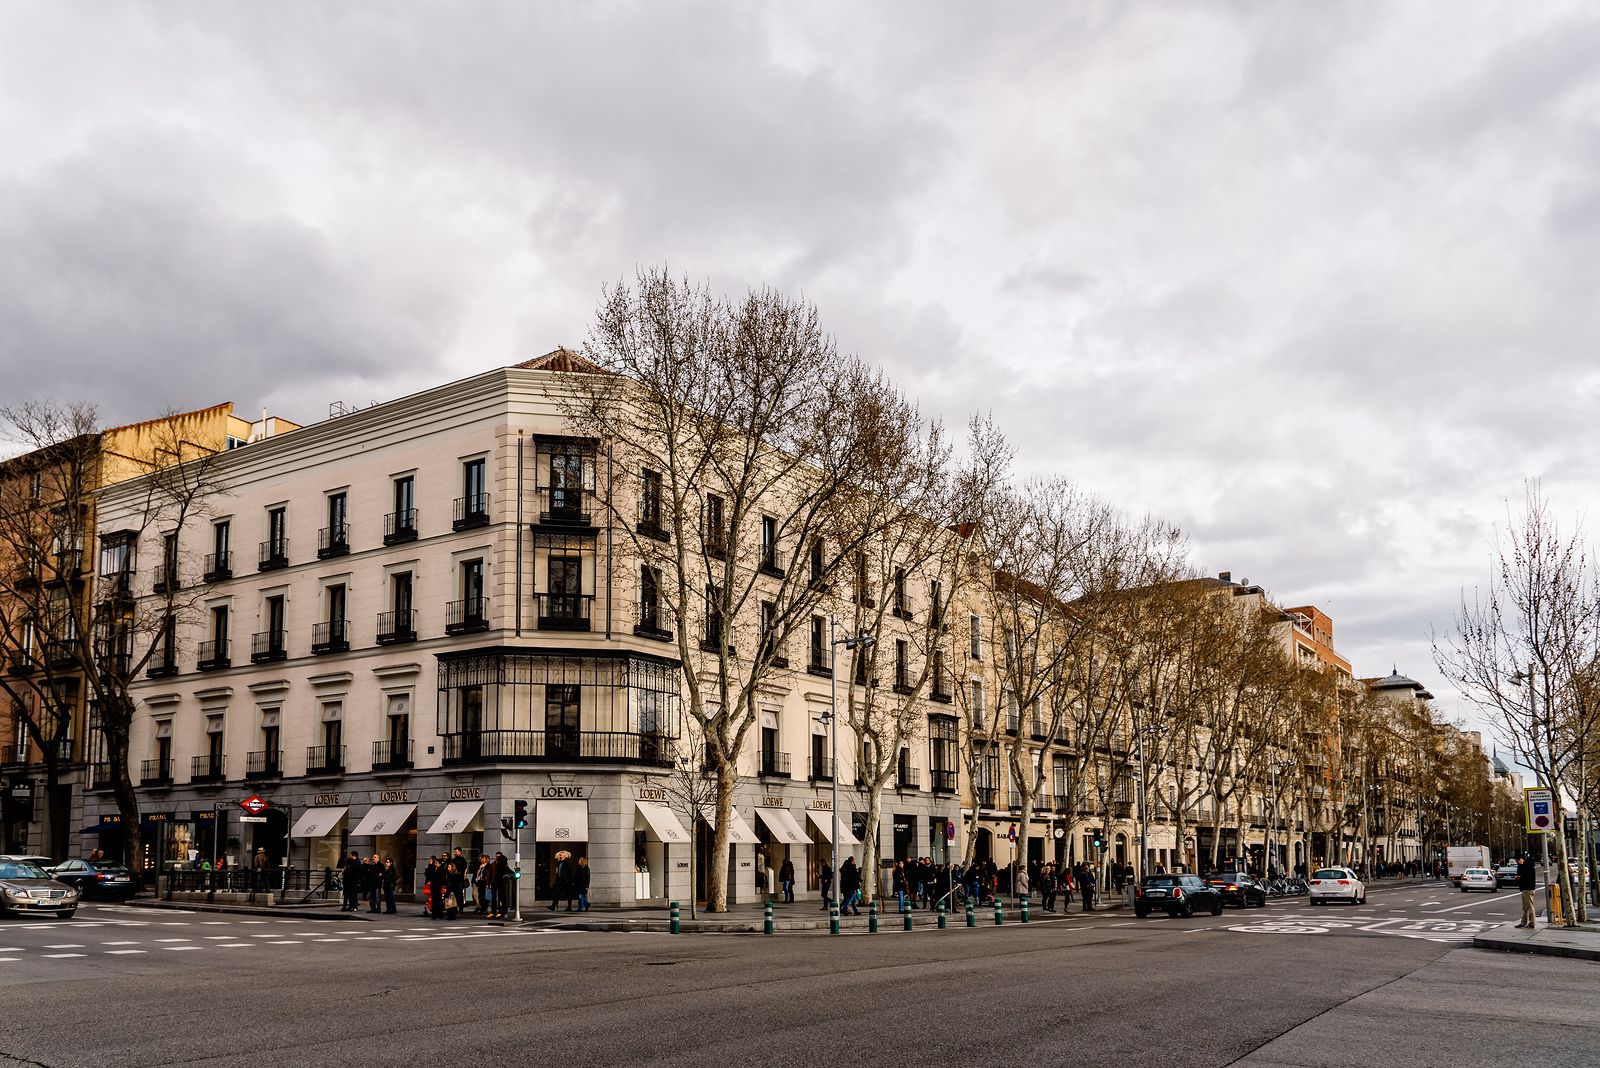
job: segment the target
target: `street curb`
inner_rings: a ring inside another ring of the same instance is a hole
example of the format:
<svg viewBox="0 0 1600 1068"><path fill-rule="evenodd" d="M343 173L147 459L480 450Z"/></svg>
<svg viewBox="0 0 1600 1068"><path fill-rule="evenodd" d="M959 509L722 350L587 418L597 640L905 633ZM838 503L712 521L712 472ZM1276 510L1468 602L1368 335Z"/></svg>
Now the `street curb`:
<svg viewBox="0 0 1600 1068"><path fill-rule="evenodd" d="M352 921L371 922L368 916L357 913L337 911L331 914L321 911L301 910L296 906L281 907L220 904L207 902L186 902L131 898L120 903L131 907L152 910L166 910L259 916L330 921Z"/></svg>
<svg viewBox="0 0 1600 1068"><path fill-rule="evenodd" d="M528 929L620 933L670 933L670 920L654 917L571 920L543 917L536 919L524 919L521 926ZM680 934L764 934L763 918L742 918L723 921L680 920ZM781 914L775 918L774 934L829 932L830 919L785 919ZM1006 927L1040 926L1062 922L1065 914L1050 916L1035 912L1029 924L1024 925L1016 911L1008 909L1004 914ZM902 913L892 912L880 916L880 934L904 934ZM840 920L841 934L870 934L868 918L864 915ZM918 911L914 921L913 932L939 930L936 916ZM977 911L979 922L975 929L993 928L992 909ZM948 931L966 929L964 914L951 914L948 919ZM1109 914L1127 911L1125 903L1097 907L1093 914Z"/></svg>
<svg viewBox="0 0 1600 1068"><path fill-rule="evenodd" d="M1561 957L1591 961L1600 961L1600 938L1595 947L1580 947L1537 942L1530 938L1515 938L1491 933L1475 935L1471 944L1476 948L1501 952Z"/></svg>

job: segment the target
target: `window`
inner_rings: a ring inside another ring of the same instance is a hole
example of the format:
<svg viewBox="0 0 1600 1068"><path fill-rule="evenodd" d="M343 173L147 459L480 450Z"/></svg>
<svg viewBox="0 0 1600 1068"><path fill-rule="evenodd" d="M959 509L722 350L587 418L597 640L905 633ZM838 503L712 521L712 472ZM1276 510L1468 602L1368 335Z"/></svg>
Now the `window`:
<svg viewBox="0 0 1600 1068"><path fill-rule="evenodd" d="M809 556L810 586L815 587L821 587L824 583L825 568L824 553L824 544L822 539L816 538L810 544Z"/></svg>
<svg viewBox="0 0 1600 1068"><path fill-rule="evenodd" d="M385 544L392 544L415 539L417 535L414 476L406 475L394 479L392 485L393 510L385 519Z"/></svg>
<svg viewBox="0 0 1600 1068"><path fill-rule="evenodd" d="M827 625L825 618L819 615L813 615L810 621L809 634L809 666L813 671L826 672L830 670L828 654Z"/></svg>
<svg viewBox="0 0 1600 1068"><path fill-rule="evenodd" d="M283 594L267 596L262 603L263 629L256 637L252 651L253 657L259 660L282 659L286 650L286 599Z"/></svg>
<svg viewBox="0 0 1600 1068"><path fill-rule="evenodd" d="M984 728L985 722L984 691L982 681L974 679L970 681L969 686L970 702L969 707L973 728Z"/></svg>
<svg viewBox="0 0 1600 1068"><path fill-rule="evenodd" d="M959 738L956 719L944 716L936 716L929 719L931 787L936 790L954 791L956 783Z"/></svg>
<svg viewBox="0 0 1600 1068"><path fill-rule="evenodd" d="M207 764L210 775L220 775L223 771L225 727L223 715L207 716L206 734L207 742Z"/></svg>
<svg viewBox="0 0 1600 1068"><path fill-rule="evenodd" d="M937 649L932 652L931 680L932 699L948 701L951 697L946 676L946 671L943 651Z"/></svg>
<svg viewBox="0 0 1600 1068"><path fill-rule="evenodd" d="M390 608L397 614L398 622L411 623L410 615L413 610L413 577L411 572L405 571L391 574L390 585Z"/></svg>
<svg viewBox="0 0 1600 1068"><path fill-rule="evenodd" d="M708 584L706 589L704 645L711 651L720 651L724 644L723 621L721 613L721 590L716 584Z"/></svg>
<svg viewBox="0 0 1600 1068"><path fill-rule="evenodd" d="M231 521L223 520L213 524L213 535L212 552L207 558L203 577L205 581L214 581L231 576Z"/></svg>
<svg viewBox="0 0 1600 1068"><path fill-rule="evenodd" d="M456 500L453 521L453 530L459 530L488 525L489 496L487 486L486 459L479 458L464 462L462 466L462 496Z"/></svg>
<svg viewBox="0 0 1600 1068"><path fill-rule="evenodd" d="M1008 689L1005 692L1006 719L1005 728L1012 733L1017 733L1020 729L1020 703L1019 698L1015 691Z"/></svg>
<svg viewBox="0 0 1600 1068"><path fill-rule="evenodd" d="M319 558L346 553L349 549L348 526L347 494L343 492L327 495L327 526L319 533Z"/></svg>
<svg viewBox="0 0 1600 1068"><path fill-rule="evenodd" d="M825 734L813 733L811 740L811 765L810 778L814 780L831 780L833 776L831 767L828 757L828 739Z"/></svg>
<svg viewBox="0 0 1600 1068"><path fill-rule="evenodd" d="M576 685L545 685L545 756L576 758L579 754L580 722L580 687Z"/></svg>
<svg viewBox="0 0 1600 1068"><path fill-rule="evenodd" d="M969 641L970 655L972 659L982 659L981 619L978 614L974 613L969 616Z"/></svg>
<svg viewBox="0 0 1600 1068"><path fill-rule="evenodd" d="M909 679L908 642L902 639L897 639L895 643L895 688L897 693L905 694L910 692L911 688Z"/></svg>
<svg viewBox="0 0 1600 1068"><path fill-rule="evenodd" d="M660 536L664 534L662 509L661 505L662 479L661 473L645 468L642 473L639 520L639 526L642 531Z"/></svg>
<svg viewBox="0 0 1600 1068"><path fill-rule="evenodd" d="M894 573L893 588L893 608L896 615L901 618L910 618L906 588L906 571L902 568L897 568Z"/></svg>
<svg viewBox="0 0 1600 1068"><path fill-rule="evenodd" d="M875 607L875 600L871 595L870 584L870 571L866 553L857 551L854 558L855 595L857 603L866 607Z"/></svg>
<svg viewBox="0 0 1600 1068"><path fill-rule="evenodd" d="M483 560L475 558L461 562L459 570L459 586L462 599L478 607L481 613L481 604L484 594Z"/></svg>
<svg viewBox="0 0 1600 1068"><path fill-rule="evenodd" d="M943 620L942 587L940 580L931 580L929 584L929 598L930 602L929 619L929 626L936 628L942 626Z"/></svg>
<svg viewBox="0 0 1600 1068"><path fill-rule="evenodd" d="M725 502L721 496L714 494L707 494L705 498L703 533L706 554L719 558L726 553L727 543L725 525Z"/></svg>
<svg viewBox="0 0 1600 1068"><path fill-rule="evenodd" d="M179 585L179 534L175 531L163 535L162 552L162 559L155 577L155 592L169 592L177 589Z"/></svg>
<svg viewBox="0 0 1600 1068"><path fill-rule="evenodd" d="M640 577L639 628L656 633L664 633L665 629L662 625L660 605L660 573L658 569L647 566L640 566Z"/></svg>
<svg viewBox="0 0 1600 1068"><path fill-rule="evenodd" d="M558 518L581 519L585 514L585 489L593 483L591 458L572 444L557 445L549 455L549 510L552 517Z"/></svg>
<svg viewBox="0 0 1600 1068"><path fill-rule="evenodd" d="M279 507L268 510L268 540L274 546L282 546L286 544L287 538L287 512L285 507Z"/></svg>
<svg viewBox="0 0 1600 1068"><path fill-rule="evenodd" d="M346 616L346 587L343 583L329 584L325 592L326 618L330 625L339 629L341 638Z"/></svg>
<svg viewBox="0 0 1600 1068"><path fill-rule="evenodd" d="M761 569L770 573L781 574L778 559L778 526L776 518L764 515L761 520Z"/></svg>
<svg viewBox="0 0 1600 1068"><path fill-rule="evenodd" d="M761 730L760 743L760 773L764 775L774 775L779 773L779 733L776 727L763 726Z"/></svg>

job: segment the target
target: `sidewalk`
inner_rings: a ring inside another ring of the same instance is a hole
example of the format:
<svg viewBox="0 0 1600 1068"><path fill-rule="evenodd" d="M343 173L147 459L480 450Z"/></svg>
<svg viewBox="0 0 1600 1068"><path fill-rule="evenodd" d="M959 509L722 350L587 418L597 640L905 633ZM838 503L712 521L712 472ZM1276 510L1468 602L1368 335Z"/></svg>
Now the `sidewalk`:
<svg viewBox="0 0 1600 1068"><path fill-rule="evenodd" d="M273 905L224 903L220 902L169 900L152 897L134 897L118 903L129 907L156 910L170 910L256 916L350 921L373 919L372 915L362 911L355 913L341 911L336 902Z"/></svg>
<svg viewBox="0 0 1600 1068"><path fill-rule="evenodd" d="M1507 925L1473 937L1472 943L1474 947L1500 951L1566 957L1600 962L1600 923L1592 922L1573 928L1540 924L1534 930L1520 929Z"/></svg>
<svg viewBox="0 0 1600 1068"><path fill-rule="evenodd" d="M546 929L615 932L670 932L670 918L668 908L592 909L586 912L549 911L547 905L541 903L522 909L523 924ZM760 902L734 905L726 913L707 913L702 907L693 918L686 905L680 909L681 929L683 933L762 933L764 929L764 907ZM827 932L830 928L830 916L814 901L786 905L774 904L774 928L777 933L800 931ZM860 916L840 916L841 933L867 933L870 928L870 914L864 906ZM879 916L879 932L904 931L905 915L891 907ZM1069 909L1047 914L1033 898L1030 907L1030 923L1055 923L1067 916ZM938 913L920 908L910 913L915 930L937 929ZM1021 924L1021 912L1014 900L1003 901L1003 924ZM973 909L977 927L994 926L993 905ZM1125 909L1126 898L1107 898L1093 910L1098 914ZM965 910L947 915L948 928L966 927ZM1084 915L1075 899L1072 916Z"/></svg>

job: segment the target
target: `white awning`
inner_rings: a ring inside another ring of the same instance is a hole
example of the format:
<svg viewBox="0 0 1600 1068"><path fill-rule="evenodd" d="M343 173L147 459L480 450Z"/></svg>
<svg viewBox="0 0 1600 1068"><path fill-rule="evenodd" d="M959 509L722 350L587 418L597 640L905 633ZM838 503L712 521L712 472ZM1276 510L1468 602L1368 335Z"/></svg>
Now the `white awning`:
<svg viewBox="0 0 1600 1068"><path fill-rule="evenodd" d="M831 842L831 837L833 814L829 812L822 812L807 810L807 816L811 824L820 834L824 841ZM839 845L848 846L860 844L852 831L850 818L841 812L839 824Z"/></svg>
<svg viewBox="0 0 1600 1068"><path fill-rule="evenodd" d="M535 840L541 842L576 843L589 841L587 800L552 800L538 802L535 815Z"/></svg>
<svg viewBox="0 0 1600 1068"><path fill-rule="evenodd" d="M728 841L733 844L757 844L760 840L734 808L731 812ZM714 811L702 814L707 824L715 831L715 815Z"/></svg>
<svg viewBox="0 0 1600 1068"><path fill-rule="evenodd" d="M470 830L479 830L483 828L471 826L477 819L483 804L482 800L449 802L425 833L432 835L447 834L451 835Z"/></svg>
<svg viewBox="0 0 1600 1068"><path fill-rule="evenodd" d="M347 807L323 807L309 809L303 813L290 832L290 838L320 838L326 836L344 818L347 811Z"/></svg>
<svg viewBox="0 0 1600 1068"><path fill-rule="evenodd" d="M377 805L368 810L354 830L350 832L350 837L357 837L391 835L399 832L415 811L417 805L409 803Z"/></svg>
<svg viewBox="0 0 1600 1068"><path fill-rule="evenodd" d="M756 814L778 841L787 844L807 844L809 840L792 815L787 809L771 808L756 808Z"/></svg>
<svg viewBox="0 0 1600 1068"><path fill-rule="evenodd" d="M657 802L636 801L636 807L658 840L664 843L686 843L690 838L675 814L667 805Z"/></svg>

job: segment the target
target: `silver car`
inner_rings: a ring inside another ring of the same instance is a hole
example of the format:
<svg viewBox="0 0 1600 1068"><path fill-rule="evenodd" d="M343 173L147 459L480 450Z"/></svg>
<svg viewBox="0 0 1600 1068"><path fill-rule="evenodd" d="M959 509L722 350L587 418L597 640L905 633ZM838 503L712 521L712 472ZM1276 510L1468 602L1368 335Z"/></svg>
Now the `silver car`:
<svg viewBox="0 0 1600 1068"><path fill-rule="evenodd" d="M42 869L31 862L0 860L0 915L17 915L50 911L61 919L73 918L79 903L79 892L66 884L53 879Z"/></svg>

